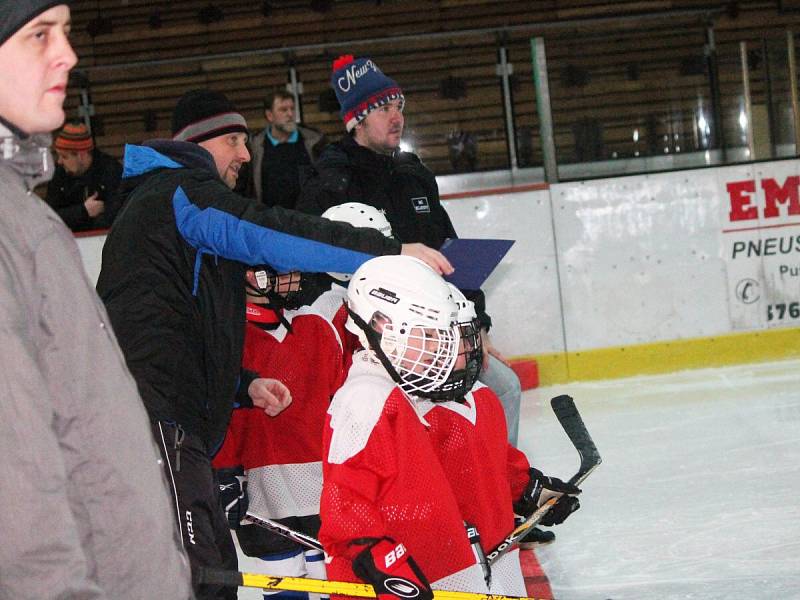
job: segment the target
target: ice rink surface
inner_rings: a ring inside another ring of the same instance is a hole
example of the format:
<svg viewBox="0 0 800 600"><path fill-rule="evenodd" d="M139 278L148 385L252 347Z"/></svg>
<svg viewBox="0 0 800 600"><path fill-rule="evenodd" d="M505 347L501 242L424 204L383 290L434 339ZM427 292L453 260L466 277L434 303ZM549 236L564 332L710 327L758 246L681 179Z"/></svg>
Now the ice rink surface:
<svg viewBox="0 0 800 600"><path fill-rule="evenodd" d="M573 397L603 458L603 464L583 482L582 508L554 530L557 542L536 551L558 600L732 599L800 600L800 360L605 381L562 385L524 392L519 444L536 467L567 480L578 468L578 456L549 408L549 398L566 392Z"/></svg>
<svg viewBox="0 0 800 600"><path fill-rule="evenodd" d="M578 468L578 456L549 408L549 398L566 392L573 397L604 461L583 483L582 508L554 530L557 542L536 551L558 600L746 600L800 600L800 360L616 380L568 384L528 391L523 396L520 445L536 467L567 480ZM261 600L260 590L241 588L239 600ZM243 559L240 570L264 572L258 560Z"/></svg>

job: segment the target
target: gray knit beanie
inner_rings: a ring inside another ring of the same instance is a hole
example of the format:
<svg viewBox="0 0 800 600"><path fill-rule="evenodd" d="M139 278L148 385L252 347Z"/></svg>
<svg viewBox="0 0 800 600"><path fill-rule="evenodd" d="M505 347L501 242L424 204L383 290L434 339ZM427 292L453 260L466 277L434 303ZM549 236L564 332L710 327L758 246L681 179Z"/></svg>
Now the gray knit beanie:
<svg viewBox="0 0 800 600"><path fill-rule="evenodd" d="M57 5L69 5L68 0L0 0L0 45L4 44L8 39L22 27L34 18L43 12Z"/></svg>
<svg viewBox="0 0 800 600"><path fill-rule="evenodd" d="M187 91L179 100L172 114L172 131L174 140L199 143L224 134L236 132L248 133L246 121L231 102L223 93L204 89Z"/></svg>

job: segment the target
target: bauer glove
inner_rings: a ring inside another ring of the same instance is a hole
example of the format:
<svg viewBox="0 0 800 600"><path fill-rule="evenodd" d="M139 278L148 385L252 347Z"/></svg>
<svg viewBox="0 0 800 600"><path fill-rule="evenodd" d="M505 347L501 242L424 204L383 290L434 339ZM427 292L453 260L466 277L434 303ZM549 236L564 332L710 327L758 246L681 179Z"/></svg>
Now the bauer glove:
<svg viewBox="0 0 800 600"><path fill-rule="evenodd" d="M529 472L530 480L525 491L519 500L514 503L514 512L527 518L552 497L557 497L557 501L541 519L539 523L545 526L550 526L562 523L569 515L580 507L579 499L574 497L582 492L574 485L563 481L557 478L545 476L542 472L532 467Z"/></svg>
<svg viewBox="0 0 800 600"><path fill-rule="evenodd" d="M433 600L433 594L429 583L415 562L409 555L404 545L396 542L390 538L385 537L375 541L359 553L353 561L353 570L356 576L364 581L373 585L378 600L395 600L399 598L406 600Z"/></svg>
<svg viewBox="0 0 800 600"><path fill-rule="evenodd" d="M242 468L222 468L216 471L218 479L219 499L231 529L238 529L242 520L246 515L248 509L247 478Z"/></svg>

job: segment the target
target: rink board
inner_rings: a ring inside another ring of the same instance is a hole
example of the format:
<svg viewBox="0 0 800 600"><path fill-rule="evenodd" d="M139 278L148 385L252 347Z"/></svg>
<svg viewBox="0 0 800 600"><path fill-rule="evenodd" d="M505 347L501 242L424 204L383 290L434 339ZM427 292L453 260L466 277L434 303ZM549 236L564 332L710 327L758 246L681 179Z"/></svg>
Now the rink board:
<svg viewBox="0 0 800 600"><path fill-rule="evenodd" d="M510 189L443 200L460 237L514 239L516 243L485 285L488 310L493 319L492 342L508 356L536 358L542 384L579 379L595 379L800 356L800 190L800 161L795 159L732 166L592 180L519 191ZM82 236L77 239L89 278L96 282L104 236Z"/></svg>
<svg viewBox="0 0 800 600"><path fill-rule="evenodd" d="M487 306L495 321L492 336L496 346L514 356L527 355L537 359L542 384L569 380L605 378L800 356L800 229L800 205L798 189L800 161L790 160L555 184L548 190L446 200L445 205L460 236L517 238L513 258L487 281Z"/></svg>

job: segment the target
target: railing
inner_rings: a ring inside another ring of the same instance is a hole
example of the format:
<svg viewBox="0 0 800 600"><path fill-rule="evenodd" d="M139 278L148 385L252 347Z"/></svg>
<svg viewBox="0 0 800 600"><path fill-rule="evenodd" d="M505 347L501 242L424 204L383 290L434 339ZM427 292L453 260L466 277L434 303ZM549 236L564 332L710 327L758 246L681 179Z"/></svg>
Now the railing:
<svg viewBox="0 0 800 600"><path fill-rule="evenodd" d="M404 88L407 100L405 142L439 175L475 173L474 180L486 179L479 173L498 172L493 178L515 183L565 180L723 164L797 155L797 77L794 68L795 35L780 25L746 30L715 27L720 11L695 9L613 17L532 23L509 26L320 43L138 61L81 66L71 86L70 113L83 115L94 127L98 145L119 155L124 143L169 135L170 113L179 94L196 87L210 87L228 93L255 131L265 125L261 100L269 88L285 86L296 95L303 122L335 138L344 132L329 84L331 58L343 52L369 56Z"/></svg>

